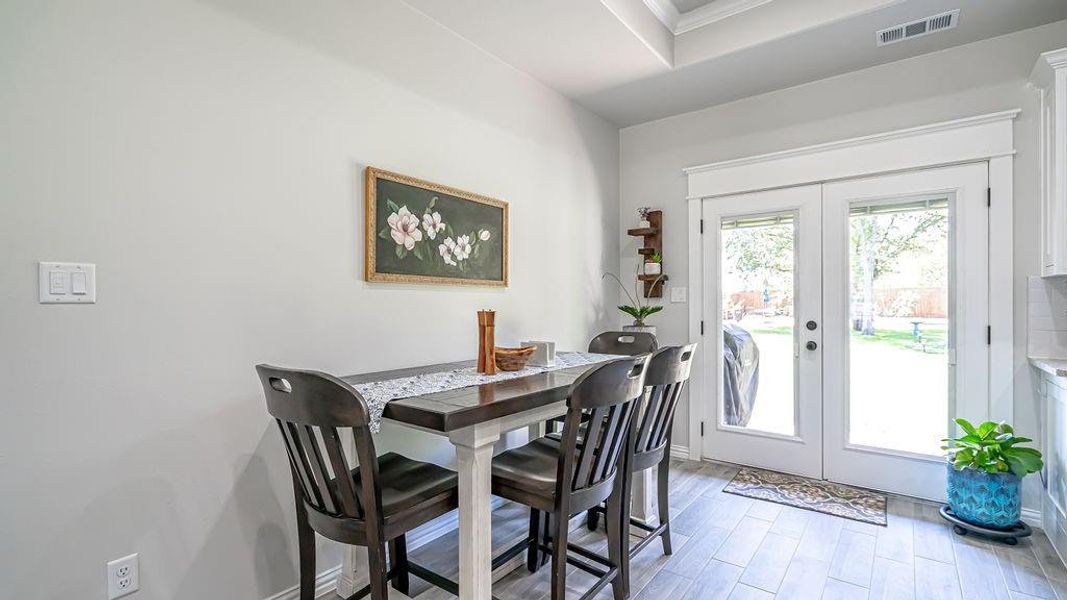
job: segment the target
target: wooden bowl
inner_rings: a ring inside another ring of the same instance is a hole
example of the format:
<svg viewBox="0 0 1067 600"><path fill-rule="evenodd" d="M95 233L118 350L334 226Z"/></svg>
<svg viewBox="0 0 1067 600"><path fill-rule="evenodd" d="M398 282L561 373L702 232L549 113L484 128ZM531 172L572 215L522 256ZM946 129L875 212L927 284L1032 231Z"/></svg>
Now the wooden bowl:
<svg viewBox="0 0 1067 600"><path fill-rule="evenodd" d="M497 368L503 371L517 371L523 369L535 351L535 346L527 346L518 348L509 348L495 347L494 351L496 364Z"/></svg>

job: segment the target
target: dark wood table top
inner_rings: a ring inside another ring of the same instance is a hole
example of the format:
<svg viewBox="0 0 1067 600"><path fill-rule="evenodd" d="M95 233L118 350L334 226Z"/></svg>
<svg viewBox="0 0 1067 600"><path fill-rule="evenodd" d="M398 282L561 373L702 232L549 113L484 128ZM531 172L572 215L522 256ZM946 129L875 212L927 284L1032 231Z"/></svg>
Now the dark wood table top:
<svg viewBox="0 0 1067 600"><path fill-rule="evenodd" d="M384 407L383 418L445 433L479 423L541 407L564 400L570 385L586 371L603 363L592 363L532 375L479 385L391 400ZM348 376L341 378L351 385L381 381L475 366L475 361L463 361Z"/></svg>

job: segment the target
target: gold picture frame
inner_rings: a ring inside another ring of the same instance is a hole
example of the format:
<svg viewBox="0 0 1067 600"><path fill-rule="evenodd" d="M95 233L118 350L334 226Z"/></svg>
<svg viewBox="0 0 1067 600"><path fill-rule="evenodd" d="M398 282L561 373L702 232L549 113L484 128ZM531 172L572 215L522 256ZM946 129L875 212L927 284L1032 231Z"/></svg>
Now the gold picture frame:
<svg viewBox="0 0 1067 600"><path fill-rule="evenodd" d="M369 282L389 282L476 286L507 287L509 274L509 226L508 203L502 200L386 170L368 166L364 173L365 196L365 280Z"/></svg>

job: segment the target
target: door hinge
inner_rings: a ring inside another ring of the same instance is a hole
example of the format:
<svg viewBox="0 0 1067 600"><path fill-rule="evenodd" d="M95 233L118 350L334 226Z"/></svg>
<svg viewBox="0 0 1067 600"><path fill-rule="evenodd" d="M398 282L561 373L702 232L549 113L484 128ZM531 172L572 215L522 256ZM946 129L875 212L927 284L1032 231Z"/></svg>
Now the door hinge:
<svg viewBox="0 0 1067 600"><path fill-rule="evenodd" d="M704 234L704 220L700 218L699 223L699 230L700 234Z"/></svg>
<svg viewBox="0 0 1067 600"><path fill-rule="evenodd" d="M992 194L991 187L987 187L987 207L991 207L991 196Z"/></svg>
<svg viewBox="0 0 1067 600"><path fill-rule="evenodd" d="M991 326L987 326L987 345L991 345Z"/></svg>
<svg viewBox="0 0 1067 600"><path fill-rule="evenodd" d="M704 335L704 322L702 319L700 322L700 334L703 335Z"/></svg>
<svg viewBox="0 0 1067 600"><path fill-rule="evenodd" d="M700 436L703 437L704 437L704 423L702 420L700 423Z"/></svg>

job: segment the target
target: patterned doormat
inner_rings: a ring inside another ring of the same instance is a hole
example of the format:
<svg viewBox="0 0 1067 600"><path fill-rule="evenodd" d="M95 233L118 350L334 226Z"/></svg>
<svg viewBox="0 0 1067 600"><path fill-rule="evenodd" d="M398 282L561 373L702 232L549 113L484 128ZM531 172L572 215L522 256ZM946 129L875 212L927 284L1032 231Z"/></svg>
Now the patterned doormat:
<svg viewBox="0 0 1067 600"><path fill-rule="evenodd" d="M886 527L886 513L887 497L882 494L835 483L758 469L742 468L725 488L724 492L768 501Z"/></svg>

